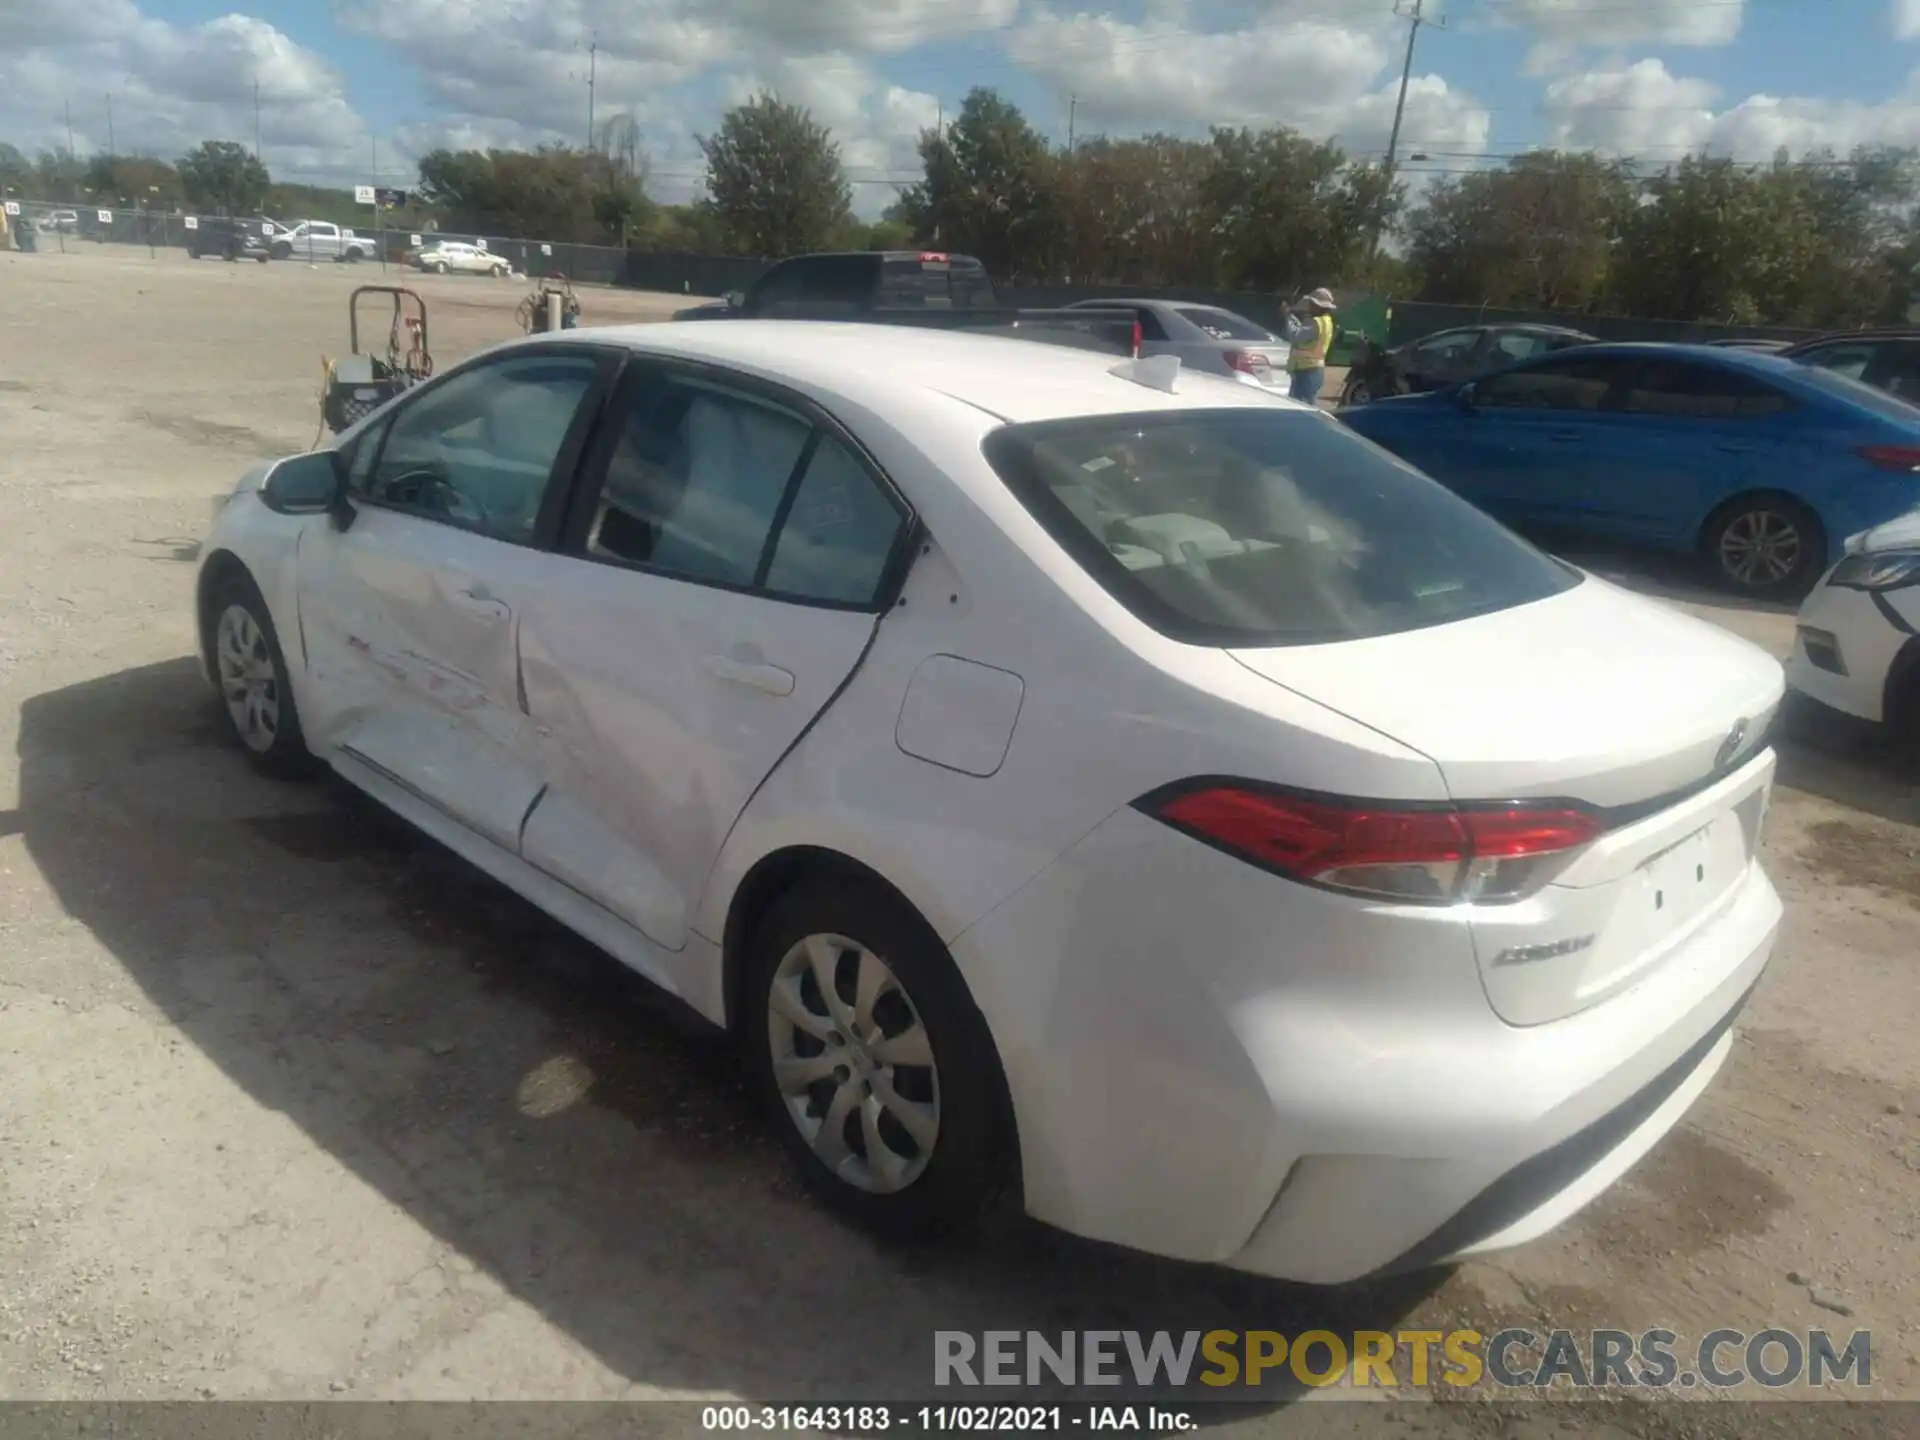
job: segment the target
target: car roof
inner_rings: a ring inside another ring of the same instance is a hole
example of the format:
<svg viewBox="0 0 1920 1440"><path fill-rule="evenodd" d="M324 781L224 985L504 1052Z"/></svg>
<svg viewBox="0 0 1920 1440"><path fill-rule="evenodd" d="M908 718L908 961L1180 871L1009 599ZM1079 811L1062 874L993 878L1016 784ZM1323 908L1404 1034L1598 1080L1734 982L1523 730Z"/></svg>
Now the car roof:
<svg viewBox="0 0 1920 1440"><path fill-rule="evenodd" d="M1122 357L1026 339L896 325L787 320L739 320L718 324L661 323L538 334L509 344L540 342L623 344L637 350L724 365L823 397L837 397L901 419L928 402L957 401L1000 421L1022 423L1078 416L1201 408L1308 407L1231 379L1195 371L1183 373L1173 394L1112 375Z"/></svg>
<svg viewBox="0 0 1920 1440"><path fill-rule="evenodd" d="M1920 328L1908 327L1876 327L1862 330L1834 332L1791 342L1794 349L1853 342L1904 341L1920 340Z"/></svg>

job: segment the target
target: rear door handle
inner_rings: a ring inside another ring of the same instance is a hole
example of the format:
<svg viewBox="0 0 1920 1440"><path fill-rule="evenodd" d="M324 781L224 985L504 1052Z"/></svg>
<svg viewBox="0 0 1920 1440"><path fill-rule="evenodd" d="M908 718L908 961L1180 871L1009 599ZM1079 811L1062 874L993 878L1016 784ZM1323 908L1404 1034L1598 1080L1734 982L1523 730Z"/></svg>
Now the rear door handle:
<svg viewBox="0 0 1920 1440"><path fill-rule="evenodd" d="M1551 434L1549 438L1552 443L1574 443L1585 437L1579 432L1564 431Z"/></svg>
<svg viewBox="0 0 1920 1440"><path fill-rule="evenodd" d="M1741 442L1730 442L1722 444L1719 448L1722 452L1740 454L1751 453L1755 448L1751 443Z"/></svg>
<svg viewBox="0 0 1920 1440"><path fill-rule="evenodd" d="M709 672L721 679L778 696L789 696L795 689L795 676L785 669L768 663L742 661L722 655L708 655L703 663Z"/></svg>

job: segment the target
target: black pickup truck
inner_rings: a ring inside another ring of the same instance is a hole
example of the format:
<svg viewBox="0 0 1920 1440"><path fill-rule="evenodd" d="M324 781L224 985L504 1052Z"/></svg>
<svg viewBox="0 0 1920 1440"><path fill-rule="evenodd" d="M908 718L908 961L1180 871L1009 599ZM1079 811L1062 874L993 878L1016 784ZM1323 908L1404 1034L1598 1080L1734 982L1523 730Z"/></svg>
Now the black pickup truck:
<svg viewBox="0 0 1920 1440"><path fill-rule="evenodd" d="M984 266L974 257L930 251L812 253L778 261L742 292L734 292L722 300L676 312L674 320L781 319L834 320L898 324L1014 335L1027 339L1127 355L1138 353L1140 338L1137 307L1121 304L1095 309L1019 309L1000 305Z"/></svg>

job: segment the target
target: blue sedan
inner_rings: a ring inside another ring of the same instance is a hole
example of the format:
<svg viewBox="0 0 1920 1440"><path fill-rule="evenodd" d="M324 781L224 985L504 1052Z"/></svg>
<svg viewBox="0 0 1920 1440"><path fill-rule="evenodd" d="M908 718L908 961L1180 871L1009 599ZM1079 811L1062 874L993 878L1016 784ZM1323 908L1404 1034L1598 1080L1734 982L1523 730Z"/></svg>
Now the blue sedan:
<svg viewBox="0 0 1920 1440"><path fill-rule="evenodd" d="M1721 347L1650 344L1595 344L1532 360L1480 380L1429 394L1382 400L1342 412L1344 422L1482 508L1517 525L1552 528L1705 556L1728 586L1753 596L1797 594L1840 557L1847 537L1920 507L1920 409L1845 377L1764 354Z"/></svg>

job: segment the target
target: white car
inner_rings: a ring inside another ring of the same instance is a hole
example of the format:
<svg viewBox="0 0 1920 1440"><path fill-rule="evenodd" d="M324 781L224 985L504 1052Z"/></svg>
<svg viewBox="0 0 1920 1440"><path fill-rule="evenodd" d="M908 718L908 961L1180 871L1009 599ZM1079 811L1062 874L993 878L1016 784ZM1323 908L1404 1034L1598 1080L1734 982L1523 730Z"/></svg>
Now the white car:
<svg viewBox="0 0 1920 1440"><path fill-rule="evenodd" d="M1795 648L1786 667L1792 689L1835 710L1900 731L1920 735L1920 510L1848 539L1845 556L1822 578L1803 603L1798 618Z"/></svg>
<svg viewBox="0 0 1920 1440"><path fill-rule="evenodd" d="M489 274L500 278L510 274L510 263L500 256L469 243L453 241L440 241L428 246L415 254L414 263L421 270L439 274L456 273Z"/></svg>
<svg viewBox="0 0 1920 1440"><path fill-rule="evenodd" d="M1009 338L873 325L746 321L544 334L488 351L402 395L321 451L250 471L212 525L197 578L202 657L234 736L269 771L322 763L742 1040L775 1123L810 1181L852 1216L913 1233L962 1221L1010 1185L1033 1216L1084 1236L1277 1277L1332 1283L1525 1241L1592 1200L1678 1122L1729 1054L1731 1026L1769 958L1782 906L1755 857L1776 763L1766 735L1784 691L1780 665L1753 645L1553 560L1328 416L1230 380Z"/></svg>

